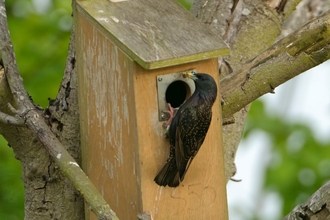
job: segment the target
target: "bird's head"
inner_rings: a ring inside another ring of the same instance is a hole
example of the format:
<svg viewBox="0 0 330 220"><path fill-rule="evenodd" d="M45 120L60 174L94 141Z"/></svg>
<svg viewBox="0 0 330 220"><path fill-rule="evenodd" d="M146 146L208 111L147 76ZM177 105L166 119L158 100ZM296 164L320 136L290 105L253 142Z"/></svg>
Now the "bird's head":
<svg viewBox="0 0 330 220"><path fill-rule="evenodd" d="M205 96L209 96L208 98L214 99L215 100L217 93L217 86L213 77L207 74L203 73L197 73L193 71L186 71L188 72L183 72L182 75L184 78L188 78L194 80L195 84L196 87L195 92L199 92L199 93L204 95Z"/></svg>

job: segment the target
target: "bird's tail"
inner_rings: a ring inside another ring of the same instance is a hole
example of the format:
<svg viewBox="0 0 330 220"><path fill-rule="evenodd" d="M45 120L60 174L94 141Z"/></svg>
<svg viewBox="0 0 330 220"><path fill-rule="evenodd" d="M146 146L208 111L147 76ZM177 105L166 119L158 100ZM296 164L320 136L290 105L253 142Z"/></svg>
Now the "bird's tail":
<svg viewBox="0 0 330 220"><path fill-rule="evenodd" d="M167 185L171 187L177 187L180 183L180 179L178 170L176 166L175 161L168 161L159 172L155 178L154 179L154 180L157 184L161 186L165 186Z"/></svg>

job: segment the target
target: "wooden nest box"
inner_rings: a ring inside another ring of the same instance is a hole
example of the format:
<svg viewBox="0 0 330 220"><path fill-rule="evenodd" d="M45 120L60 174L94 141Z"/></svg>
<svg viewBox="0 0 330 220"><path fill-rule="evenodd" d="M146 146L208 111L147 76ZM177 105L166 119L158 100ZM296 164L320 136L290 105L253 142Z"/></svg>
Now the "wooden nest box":
<svg viewBox="0 0 330 220"><path fill-rule="evenodd" d="M227 208L223 157L220 94L213 107L213 116L210 128L203 144L180 185L175 188L158 186L153 179L169 157L169 142L164 136L164 129L162 125L166 119L167 102L177 108L193 93L194 87L193 81L181 78L181 72L188 70L211 74L218 83L218 57L229 54L229 50L223 41L174 0L159 1L145 0L110 1L106 0L77 0L75 6L75 25L81 132L81 142L83 158L83 169L120 219L126 220L137 219L137 214L147 210L155 220L162 219L227 219ZM96 219L86 206L86 219Z"/></svg>

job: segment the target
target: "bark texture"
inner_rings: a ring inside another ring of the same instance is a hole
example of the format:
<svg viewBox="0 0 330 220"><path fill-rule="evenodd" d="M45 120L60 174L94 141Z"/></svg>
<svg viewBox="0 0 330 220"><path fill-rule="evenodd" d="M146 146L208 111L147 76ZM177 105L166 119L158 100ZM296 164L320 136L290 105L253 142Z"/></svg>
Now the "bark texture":
<svg viewBox="0 0 330 220"><path fill-rule="evenodd" d="M25 126L9 126L0 122L0 132L8 142L13 149L16 158L22 162L22 179L24 183L25 193L25 219L43 220L48 219L83 219L84 213L83 208L84 202L82 197L69 180L64 176L39 139L35 132ZM68 57L67 68L56 100L52 100L49 108L45 111L39 107L39 115L41 115L58 138L77 161L80 161L78 110L77 109L76 78L74 70L74 49L71 44ZM8 103L17 108L17 106L4 73L4 69L0 70L1 103L0 111L10 115L14 113L8 108Z"/></svg>
<svg viewBox="0 0 330 220"><path fill-rule="evenodd" d="M283 218L283 220L305 220L309 219L314 220L322 220L329 219L330 217L330 210L329 206L330 200L330 181L329 181L313 194L306 202L295 207L288 215Z"/></svg>
<svg viewBox="0 0 330 220"><path fill-rule="evenodd" d="M265 65L265 60L269 60L269 62L274 64L272 69L274 76L279 66L288 74L286 81L312 67L302 67L308 63L309 58L314 63L312 56L303 58L299 62L302 64L295 66L293 63L287 64L294 69L290 70L284 68L283 63L287 62L288 57L277 56L283 61L278 62L274 61L270 46L280 39L296 30L303 25L326 11L330 4L329 2L321 1L301 0L274 0L264 1L258 0L240 1L195 0L191 11L203 22L208 25L227 42L231 49L231 53L229 57L219 58L220 67L219 72L221 79L220 84L220 88L223 100L223 114L224 120L223 135L225 150L226 176L227 181L235 174L236 170L234 161L236 152L238 147L251 101L268 92L273 93L276 87L282 83L268 82L269 79L282 78L277 76L275 78L264 73L272 71L266 71L270 66ZM322 52L323 48L319 47L319 53L323 53L321 60L317 61L312 66L318 65L328 59L327 52ZM252 77L254 71L250 72L252 66L257 69L262 68L260 77ZM246 91L257 96L251 100L246 100ZM257 92L245 87L248 81L258 90ZM323 42L323 46L328 44L327 39ZM265 85L263 93L261 83ZM230 106L236 109L229 110ZM230 98L232 94L236 98ZM261 57L260 62L256 61ZM305 49L301 51L305 54ZM237 93L234 95L235 88Z"/></svg>
<svg viewBox="0 0 330 220"><path fill-rule="evenodd" d="M283 18L282 14L276 11L275 7L271 7L264 1L259 0L239 1L235 1L199 0L195 0L191 11L203 22L208 25L227 42L231 49L231 53L228 57L220 58L219 61L220 66L219 73L221 78L236 74L243 64L257 55L273 44L281 32L281 27L283 23ZM227 182L231 177L235 175L236 171L234 160L244 126L245 119L247 115L250 105L240 107L238 112L228 117L224 117L223 135L225 151L226 178ZM220 87L221 94L226 92Z"/></svg>

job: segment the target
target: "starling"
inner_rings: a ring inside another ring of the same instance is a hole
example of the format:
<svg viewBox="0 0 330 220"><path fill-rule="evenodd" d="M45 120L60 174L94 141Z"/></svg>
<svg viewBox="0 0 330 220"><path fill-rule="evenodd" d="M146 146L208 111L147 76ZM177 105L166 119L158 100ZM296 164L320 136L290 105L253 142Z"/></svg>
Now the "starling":
<svg viewBox="0 0 330 220"><path fill-rule="evenodd" d="M179 108L172 121L169 129L170 149L170 155L162 169L158 173L154 180L158 185L163 186L177 187L182 182L187 171L192 161L203 143L211 122L212 114L212 106L216 100L217 92L217 87L215 81L210 75L203 73L186 72L182 75L195 81L195 90L192 96Z"/></svg>

